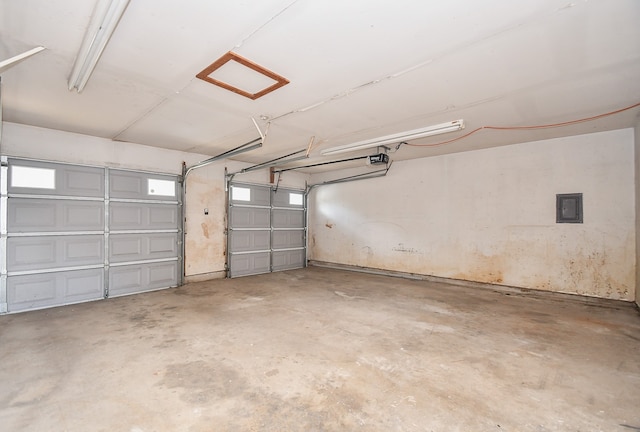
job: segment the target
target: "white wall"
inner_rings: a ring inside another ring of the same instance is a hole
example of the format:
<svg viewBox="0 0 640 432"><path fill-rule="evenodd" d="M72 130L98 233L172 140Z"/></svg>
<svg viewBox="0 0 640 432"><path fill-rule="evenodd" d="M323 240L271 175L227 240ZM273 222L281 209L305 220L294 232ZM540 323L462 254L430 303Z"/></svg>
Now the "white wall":
<svg viewBox="0 0 640 432"><path fill-rule="evenodd" d="M54 130L3 122L0 155L82 164L177 174L181 173L183 160L190 166L211 156L163 149ZM192 171L187 180L187 192L185 204L186 219L185 272L188 280L199 280L224 276L225 254L225 208L224 173L225 167L231 172L236 172L250 164L240 162L224 160ZM297 173L289 173L281 179L281 186L304 188L308 176ZM267 169L236 176L237 180L264 184L269 182ZM209 215L203 214L206 207Z"/></svg>
<svg viewBox="0 0 640 432"><path fill-rule="evenodd" d="M181 173L182 160L189 165L210 157L208 156L156 148L140 145L121 142L85 135L12 123L3 122L1 155L5 155L55 161L120 168L125 168L177 174Z"/></svg>
<svg viewBox="0 0 640 432"><path fill-rule="evenodd" d="M640 280L640 120L634 130L634 142L635 176L635 191L636 225L636 288L635 301L640 307L640 288L638 288L638 283Z"/></svg>
<svg viewBox="0 0 640 432"><path fill-rule="evenodd" d="M628 300L635 299L636 261L636 230L634 196L634 141L632 129L614 131L534 142L394 163L387 176L379 179L319 187L310 195L310 259L319 261L522 287ZM555 224L555 203L556 193L584 193L584 224ZM323 176L312 176L312 184Z"/></svg>

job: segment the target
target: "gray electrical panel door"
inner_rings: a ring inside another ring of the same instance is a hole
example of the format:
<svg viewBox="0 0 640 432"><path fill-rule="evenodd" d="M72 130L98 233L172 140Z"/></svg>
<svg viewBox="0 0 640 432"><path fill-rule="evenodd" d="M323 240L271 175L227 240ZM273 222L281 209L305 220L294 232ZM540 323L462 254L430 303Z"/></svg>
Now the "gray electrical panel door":
<svg viewBox="0 0 640 432"><path fill-rule="evenodd" d="M300 268L306 266L306 211L303 191L284 189L276 190L270 186L238 183L231 183L229 190L228 269L230 277L260 274L281 270Z"/></svg>
<svg viewBox="0 0 640 432"><path fill-rule="evenodd" d="M174 286L179 285L181 272L181 220L180 185L175 176L2 157L0 182L1 189L0 228L0 313L37 309Z"/></svg>

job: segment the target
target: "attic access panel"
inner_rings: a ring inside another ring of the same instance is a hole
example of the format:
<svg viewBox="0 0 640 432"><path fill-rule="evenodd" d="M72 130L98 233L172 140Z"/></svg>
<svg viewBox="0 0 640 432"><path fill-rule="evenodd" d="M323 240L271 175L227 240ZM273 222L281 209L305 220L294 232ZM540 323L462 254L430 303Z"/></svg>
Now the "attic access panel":
<svg viewBox="0 0 640 432"><path fill-rule="evenodd" d="M289 80L237 54L230 51L214 62L202 71L196 75L197 78L253 100L257 99L289 83ZM236 85L227 82L234 78L238 78L242 82ZM257 86L262 90L253 91L247 87ZM239 66L243 69L248 69L248 74L239 69L236 68ZM226 65L227 73L222 73ZM244 85L244 89L237 86ZM235 69L230 72L227 69ZM217 75L211 76L217 72Z"/></svg>

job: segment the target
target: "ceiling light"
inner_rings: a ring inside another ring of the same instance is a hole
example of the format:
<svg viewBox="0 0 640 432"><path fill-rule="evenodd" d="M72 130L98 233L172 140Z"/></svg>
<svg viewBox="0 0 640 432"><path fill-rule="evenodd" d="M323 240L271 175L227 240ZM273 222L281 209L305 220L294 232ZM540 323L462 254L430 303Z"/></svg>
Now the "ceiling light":
<svg viewBox="0 0 640 432"><path fill-rule="evenodd" d="M100 57L120 20L130 0L100 0L96 6L91 21L75 62L69 81L68 86L69 90L76 88L78 92L82 91L93 71Z"/></svg>
<svg viewBox="0 0 640 432"><path fill-rule="evenodd" d="M320 152L324 155L331 155L359 150L382 146L405 141L409 141L430 136L457 131L464 129L464 121L461 119L453 121L422 128L380 137L326 149Z"/></svg>

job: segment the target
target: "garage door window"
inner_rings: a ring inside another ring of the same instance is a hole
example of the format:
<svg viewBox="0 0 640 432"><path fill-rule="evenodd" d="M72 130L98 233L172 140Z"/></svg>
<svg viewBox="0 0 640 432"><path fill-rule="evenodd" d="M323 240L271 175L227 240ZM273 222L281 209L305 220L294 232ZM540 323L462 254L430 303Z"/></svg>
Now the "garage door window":
<svg viewBox="0 0 640 432"><path fill-rule="evenodd" d="M300 193L290 193L289 196L289 204L292 205L297 205L302 206L303 204L303 195Z"/></svg>
<svg viewBox="0 0 640 432"><path fill-rule="evenodd" d="M237 201L251 201L251 190L252 189L243 187L233 186L232 189L232 200Z"/></svg>
<svg viewBox="0 0 640 432"><path fill-rule="evenodd" d="M11 186L14 187L34 188L43 189L55 189L55 169L30 167L24 166L17 166L15 165L11 167Z"/></svg>
<svg viewBox="0 0 640 432"><path fill-rule="evenodd" d="M148 179L148 195L159 196L166 196L175 197L175 182L168 180L152 179Z"/></svg>

